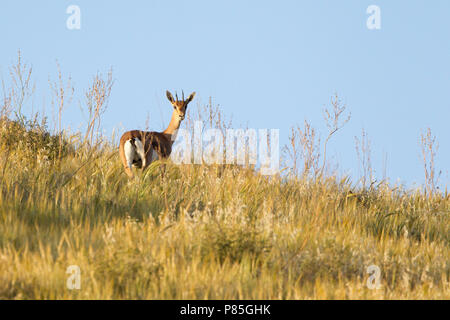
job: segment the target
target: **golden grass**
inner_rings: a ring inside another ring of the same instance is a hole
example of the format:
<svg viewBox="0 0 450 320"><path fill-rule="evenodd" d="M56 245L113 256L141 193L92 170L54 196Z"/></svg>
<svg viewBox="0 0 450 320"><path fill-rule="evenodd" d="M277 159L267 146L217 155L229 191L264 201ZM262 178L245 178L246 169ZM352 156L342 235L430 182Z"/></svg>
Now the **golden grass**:
<svg viewBox="0 0 450 320"><path fill-rule="evenodd" d="M120 165L115 147L107 145L100 150L79 149L77 153L68 155L57 165L51 161L23 162L20 150L11 151L7 158L4 149L0 158L0 299L450 299L449 197L437 194L427 197L421 192L405 192L382 186L369 192L355 192L348 180L331 177L314 180L267 178L246 169L237 167L178 166L168 163L165 175L161 176L157 162L133 181L129 182ZM81 290L69 290L66 286L68 265L78 265L81 270ZM369 276L365 271L370 264L381 268L381 289L370 289L365 285Z"/></svg>

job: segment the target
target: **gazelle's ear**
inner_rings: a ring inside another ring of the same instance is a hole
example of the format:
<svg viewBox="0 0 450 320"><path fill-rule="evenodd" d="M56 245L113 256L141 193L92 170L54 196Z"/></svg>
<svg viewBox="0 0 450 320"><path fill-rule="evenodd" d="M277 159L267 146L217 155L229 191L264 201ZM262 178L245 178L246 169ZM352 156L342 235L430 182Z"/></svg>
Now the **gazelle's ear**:
<svg viewBox="0 0 450 320"><path fill-rule="evenodd" d="M191 93L191 94L186 101L188 103L189 103L194 99L196 92L195 92Z"/></svg>
<svg viewBox="0 0 450 320"><path fill-rule="evenodd" d="M174 103L174 99L172 95L169 91L166 91L166 93L168 100L172 103Z"/></svg>

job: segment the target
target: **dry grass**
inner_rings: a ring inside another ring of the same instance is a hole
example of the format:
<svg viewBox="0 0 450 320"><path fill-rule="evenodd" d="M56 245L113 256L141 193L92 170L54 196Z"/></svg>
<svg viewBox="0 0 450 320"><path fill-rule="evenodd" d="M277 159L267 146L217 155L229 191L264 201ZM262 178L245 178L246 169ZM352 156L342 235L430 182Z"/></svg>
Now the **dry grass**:
<svg viewBox="0 0 450 320"><path fill-rule="evenodd" d="M76 143L76 152L57 153L59 157L37 157L24 160L26 149L0 143L0 299L450 299L450 260L450 197L446 194L404 190L383 184L367 189L357 189L348 178L321 175L317 177L264 177L247 168L228 166L219 170L217 166L167 164L165 175L160 175L159 164L155 163L134 181L129 181L121 168L116 146L106 142L100 144ZM72 264L81 268L81 290L70 290L66 288L67 269ZM367 289L367 268L376 264L381 270L381 288L376 290ZM0 135L6 133L21 141L26 139L7 131L6 120L0 124ZM64 141L81 141L82 134L69 135L66 131ZM91 130L85 139L91 140Z"/></svg>

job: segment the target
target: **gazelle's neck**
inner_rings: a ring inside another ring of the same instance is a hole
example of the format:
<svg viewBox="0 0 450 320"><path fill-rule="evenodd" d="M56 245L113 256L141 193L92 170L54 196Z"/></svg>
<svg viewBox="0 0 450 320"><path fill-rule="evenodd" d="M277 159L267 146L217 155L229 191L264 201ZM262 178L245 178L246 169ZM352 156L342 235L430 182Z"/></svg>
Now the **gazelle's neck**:
<svg viewBox="0 0 450 320"><path fill-rule="evenodd" d="M163 131L163 135L164 133L167 137L168 135L169 140L173 143L176 137L176 134L181 124L181 119L175 111L174 111L170 122L166 130Z"/></svg>

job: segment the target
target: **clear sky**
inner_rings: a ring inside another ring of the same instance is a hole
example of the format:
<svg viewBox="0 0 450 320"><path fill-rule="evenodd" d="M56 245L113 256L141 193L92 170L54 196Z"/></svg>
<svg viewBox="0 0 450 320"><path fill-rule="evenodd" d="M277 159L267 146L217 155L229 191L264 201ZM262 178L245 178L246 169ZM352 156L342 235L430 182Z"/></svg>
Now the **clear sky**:
<svg viewBox="0 0 450 320"><path fill-rule="evenodd" d="M107 133L118 127L129 129L144 128L148 113L154 130L160 130L170 118L172 110L165 96L165 89L197 92L196 102L206 103L209 96L239 123L246 123L253 128L279 128L282 145L286 143L290 127L308 118L320 131L323 138L326 132L321 110L337 92L352 113L352 120L329 144L329 155L340 164L340 170L356 176L358 163L354 138L364 127L372 143L373 165L378 176L382 176L384 155L387 154L387 173L392 182L399 180L409 185L424 181L418 141L421 130L431 127L439 142L436 167L442 171L441 183L449 183L450 137L450 0L421 1L411 0L347 0L213 1L209 0L171 1L42 0L38 1L5 0L0 2L0 71L6 79L8 66L13 63L20 48L25 60L32 64L37 87L36 107L45 102L49 110L48 78L55 79L57 58L64 74L72 76L76 88L74 103L66 111L64 122L76 127L83 119L77 105L96 71L105 73L112 66L115 80L109 108L103 123ZM68 5L78 5L81 10L81 30L69 30L66 26ZM366 25L368 17L366 10L370 4L381 8L381 30L369 30Z"/></svg>

